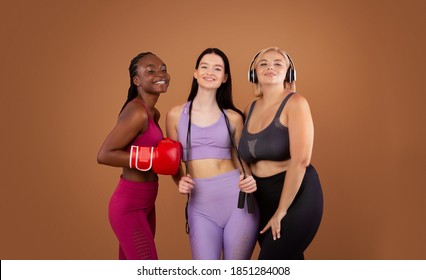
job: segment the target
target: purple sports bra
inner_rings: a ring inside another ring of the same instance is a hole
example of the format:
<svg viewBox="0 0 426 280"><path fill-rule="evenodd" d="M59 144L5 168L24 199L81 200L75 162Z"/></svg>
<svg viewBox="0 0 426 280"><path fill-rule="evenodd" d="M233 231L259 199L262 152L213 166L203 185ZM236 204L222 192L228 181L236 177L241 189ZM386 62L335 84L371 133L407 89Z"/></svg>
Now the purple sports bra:
<svg viewBox="0 0 426 280"><path fill-rule="evenodd" d="M274 118L270 124L263 130L257 133L249 133L247 129L256 101L253 102L250 108L242 133L239 144L239 152L243 160L249 164L254 163L260 160L282 161L290 159L290 145L288 128L280 123L280 116L283 109L288 100L296 92L292 92L285 97L276 113Z"/></svg>
<svg viewBox="0 0 426 280"><path fill-rule="evenodd" d="M148 114L148 126L146 130L142 133L136 136L132 141L126 148L126 151L130 151L130 147L133 145L147 147L155 147L159 144L157 143L164 138L163 133L161 129L155 122L151 117L146 108L144 103L140 100L138 99L134 99L144 107Z"/></svg>
<svg viewBox="0 0 426 280"><path fill-rule="evenodd" d="M202 127L195 124L191 123L189 160L206 159L231 159L231 144L228 131L226 125L225 119L223 114L220 114L219 119L214 123L208 126ZM190 102L187 102L183 108L178 123L178 141L183 145L183 161L187 161L187 135L189 114L189 108ZM231 126L231 132L233 129Z"/></svg>

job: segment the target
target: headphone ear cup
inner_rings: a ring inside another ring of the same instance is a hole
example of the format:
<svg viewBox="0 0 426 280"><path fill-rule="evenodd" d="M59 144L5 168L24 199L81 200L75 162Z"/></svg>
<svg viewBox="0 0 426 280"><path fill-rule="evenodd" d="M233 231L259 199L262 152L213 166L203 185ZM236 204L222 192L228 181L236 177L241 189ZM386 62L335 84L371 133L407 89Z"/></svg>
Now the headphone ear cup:
<svg viewBox="0 0 426 280"><path fill-rule="evenodd" d="M252 69L251 74L251 82L253 83L257 83L258 81L256 71L255 69Z"/></svg>
<svg viewBox="0 0 426 280"><path fill-rule="evenodd" d="M290 83L294 82L295 80L295 70L291 68L290 67L287 71L285 81L289 82Z"/></svg>
<svg viewBox="0 0 426 280"><path fill-rule="evenodd" d="M257 83L257 77L255 69L251 69L249 72L249 82L253 83Z"/></svg>
<svg viewBox="0 0 426 280"><path fill-rule="evenodd" d="M256 59L259 55L262 52L258 52L253 58L250 64L248 74L248 78L249 82L254 83L258 83L258 81L256 71L256 70L251 68L253 67Z"/></svg>

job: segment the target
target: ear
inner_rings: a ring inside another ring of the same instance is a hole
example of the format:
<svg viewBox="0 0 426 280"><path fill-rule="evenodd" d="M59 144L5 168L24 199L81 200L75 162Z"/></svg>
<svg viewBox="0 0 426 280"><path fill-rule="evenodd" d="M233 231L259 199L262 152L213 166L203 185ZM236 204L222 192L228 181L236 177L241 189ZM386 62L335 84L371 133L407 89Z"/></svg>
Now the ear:
<svg viewBox="0 0 426 280"><path fill-rule="evenodd" d="M193 75L196 80L198 78L197 69L195 69Z"/></svg>
<svg viewBox="0 0 426 280"><path fill-rule="evenodd" d="M140 85L140 80L138 76L135 76L135 78L134 76L132 80L135 85L138 86Z"/></svg>
<svg viewBox="0 0 426 280"><path fill-rule="evenodd" d="M225 74L224 78L222 82L222 83L226 83L228 76L228 74Z"/></svg>

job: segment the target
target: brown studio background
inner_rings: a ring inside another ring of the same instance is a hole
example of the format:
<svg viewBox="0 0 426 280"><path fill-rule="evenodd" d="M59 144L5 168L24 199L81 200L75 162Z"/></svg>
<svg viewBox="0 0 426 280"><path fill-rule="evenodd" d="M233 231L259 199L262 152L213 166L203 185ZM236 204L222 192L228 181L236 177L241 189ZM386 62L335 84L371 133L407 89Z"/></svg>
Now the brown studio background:
<svg viewBox="0 0 426 280"><path fill-rule="evenodd" d="M102 0L80 1L2 1L0 16L1 156L0 259L117 259L117 242L108 222L107 206L120 174L120 169L97 165L96 154L103 140L115 123L117 115L126 97L129 80L127 70L130 59L140 52L150 50L157 54L167 63L172 79L168 92L161 97L157 107L162 113L161 125L164 129L166 111L187 99L196 57L207 47L218 47L227 53L231 63L235 103L242 109L253 99L252 88L247 81L247 68L254 54L262 48L277 45L289 51L296 65L298 77L297 90L309 99L315 123L315 141L313 161L319 172L325 195L325 209L322 226L306 254L307 259L426 259L426 244L424 159L426 154L424 121L425 25L422 16L426 5L421 1L373 1L361 0L295 1L273 0L264 2L219 0L207 3L200 1L124 1ZM185 197L180 195L169 177L161 175L157 209L157 247L161 259L190 259L188 238L184 232L184 211Z"/></svg>

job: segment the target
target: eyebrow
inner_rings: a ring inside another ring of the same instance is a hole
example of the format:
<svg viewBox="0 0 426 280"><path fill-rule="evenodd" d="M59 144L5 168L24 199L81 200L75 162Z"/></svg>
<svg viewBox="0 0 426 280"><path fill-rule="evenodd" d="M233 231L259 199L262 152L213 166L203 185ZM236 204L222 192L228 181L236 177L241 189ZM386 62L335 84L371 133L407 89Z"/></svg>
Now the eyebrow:
<svg viewBox="0 0 426 280"><path fill-rule="evenodd" d="M286 60L284 59L275 59L272 61L276 62L274 61L280 61L281 62ZM265 61L267 61L267 59L261 59L261 61L260 59L258 63Z"/></svg>
<svg viewBox="0 0 426 280"><path fill-rule="evenodd" d="M220 64L216 64L212 66L216 67L220 67L223 68L225 67ZM209 65L209 64L205 62L201 62L200 65L200 66L203 65Z"/></svg>
<svg viewBox="0 0 426 280"><path fill-rule="evenodd" d="M144 67L154 67L155 69L155 65L153 64L149 64ZM166 64L161 64L160 68L161 67L167 67Z"/></svg>

